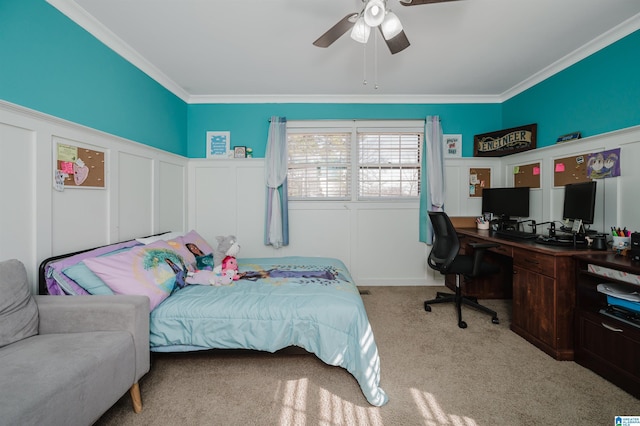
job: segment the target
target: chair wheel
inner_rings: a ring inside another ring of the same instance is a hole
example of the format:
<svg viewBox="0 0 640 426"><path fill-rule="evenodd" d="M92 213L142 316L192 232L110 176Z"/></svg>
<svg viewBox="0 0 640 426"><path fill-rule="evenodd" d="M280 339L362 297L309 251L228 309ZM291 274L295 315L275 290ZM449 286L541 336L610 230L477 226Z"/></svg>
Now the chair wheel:
<svg viewBox="0 0 640 426"><path fill-rule="evenodd" d="M425 302L424 307L425 311L430 312L431 312L431 306L429 305Z"/></svg>
<svg viewBox="0 0 640 426"><path fill-rule="evenodd" d="M495 324L499 324L499 319L497 317L493 317L495 318L492 318L492 323Z"/></svg>
<svg viewBox="0 0 640 426"><path fill-rule="evenodd" d="M467 329L467 323L464 321L460 321L458 324L459 328L465 329L466 327Z"/></svg>

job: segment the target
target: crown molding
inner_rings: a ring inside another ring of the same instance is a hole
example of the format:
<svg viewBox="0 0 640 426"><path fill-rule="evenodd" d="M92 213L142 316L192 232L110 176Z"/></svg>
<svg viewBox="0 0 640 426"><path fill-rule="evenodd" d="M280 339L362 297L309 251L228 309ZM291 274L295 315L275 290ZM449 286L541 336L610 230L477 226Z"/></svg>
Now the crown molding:
<svg viewBox="0 0 640 426"><path fill-rule="evenodd" d="M501 94L491 95L333 95L280 95L276 94L262 95L194 95L190 94L103 25L73 0L45 0L51 5L114 51L185 102L191 104L218 103L222 104L245 103L315 103L404 104L501 103L517 95L628 35L640 29L640 13L634 16L528 78L517 84Z"/></svg>
<svg viewBox="0 0 640 426"><path fill-rule="evenodd" d="M501 103L523 92L541 82L586 58L636 31L640 29L640 14L637 14L588 43L580 47L571 53L519 83L503 93L499 97Z"/></svg>
<svg viewBox="0 0 640 426"><path fill-rule="evenodd" d="M188 104L215 104L238 103L341 103L364 104L459 104L484 103L501 103L500 97L492 95L316 95L312 94L304 95L281 95L273 94L271 95L193 95L189 97Z"/></svg>
<svg viewBox="0 0 640 426"><path fill-rule="evenodd" d="M95 37L104 44L161 85L181 99L186 102L190 95L180 86L167 76L101 23L88 13L73 0L45 0L51 5Z"/></svg>

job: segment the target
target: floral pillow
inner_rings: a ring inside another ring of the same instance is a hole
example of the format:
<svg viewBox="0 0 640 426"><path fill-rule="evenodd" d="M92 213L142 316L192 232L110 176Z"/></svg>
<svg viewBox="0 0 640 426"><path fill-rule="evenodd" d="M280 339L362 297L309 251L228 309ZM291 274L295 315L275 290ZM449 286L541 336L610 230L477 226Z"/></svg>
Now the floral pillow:
<svg viewBox="0 0 640 426"><path fill-rule="evenodd" d="M84 260L85 265L105 283L115 294L123 294L146 295L150 300L150 310L154 309L176 289L184 287L187 274L187 269L184 259L165 241L157 241L147 245L135 247L128 251L106 257L97 257Z"/></svg>

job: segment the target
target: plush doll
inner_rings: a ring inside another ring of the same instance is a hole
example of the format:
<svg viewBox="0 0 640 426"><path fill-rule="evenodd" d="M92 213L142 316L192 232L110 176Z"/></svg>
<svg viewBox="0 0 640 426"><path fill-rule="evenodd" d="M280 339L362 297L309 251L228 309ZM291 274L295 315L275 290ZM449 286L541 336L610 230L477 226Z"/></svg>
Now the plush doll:
<svg viewBox="0 0 640 426"><path fill-rule="evenodd" d="M222 264L222 275L227 274L227 272L232 271L233 275L233 280L235 281L239 279L238 268L237 259L233 256L227 256L223 259Z"/></svg>
<svg viewBox="0 0 640 426"><path fill-rule="evenodd" d="M236 237L232 235L227 236L217 236L218 245L213 252L213 258L214 264L213 271L217 273L222 273L222 263L225 257L228 256L236 257L239 251L240 246L237 242Z"/></svg>
<svg viewBox="0 0 640 426"><path fill-rule="evenodd" d="M234 276L236 275L236 271L230 269L220 274L212 273L209 283L213 286L222 286L231 284L234 280Z"/></svg>
<svg viewBox="0 0 640 426"><path fill-rule="evenodd" d="M232 269L228 269L226 272L216 273L210 270L200 270L193 272L189 272L188 276L186 280L187 284L194 285L194 284L201 285L223 286L233 283L236 272Z"/></svg>

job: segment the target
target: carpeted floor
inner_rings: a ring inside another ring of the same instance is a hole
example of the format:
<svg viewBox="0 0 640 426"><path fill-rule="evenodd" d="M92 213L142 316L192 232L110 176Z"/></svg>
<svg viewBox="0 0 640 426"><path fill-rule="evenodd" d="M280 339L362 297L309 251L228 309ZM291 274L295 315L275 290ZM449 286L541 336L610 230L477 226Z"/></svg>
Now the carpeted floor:
<svg viewBox="0 0 640 426"><path fill-rule="evenodd" d="M142 413L134 415L128 393L98 421L97 425L423 425L431 426L452 425L614 425L614 415L640 415L640 401L589 370L569 361L556 361L509 330L510 301L486 300L480 302L498 311L501 324L492 324L489 316L463 307L463 316L469 327L464 330L457 328L454 305L434 305L431 314L423 311L423 301L433 297L440 287L361 287L371 293L362 296L373 328L381 359L381 384L391 400L384 407L372 407L366 402L355 379L344 369L327 366L312 355L295 351L274 354L236 351L153 355L151 370L140 383L144 408Z"/></svg>

